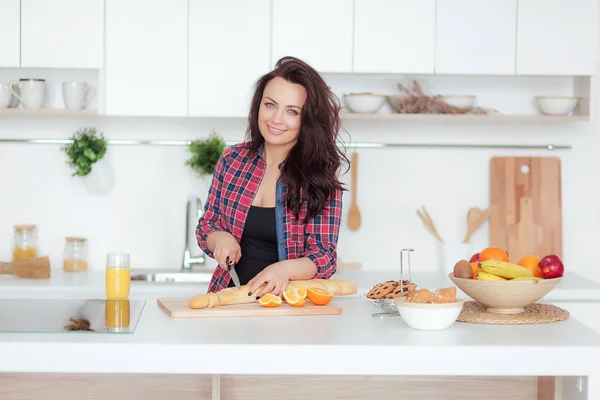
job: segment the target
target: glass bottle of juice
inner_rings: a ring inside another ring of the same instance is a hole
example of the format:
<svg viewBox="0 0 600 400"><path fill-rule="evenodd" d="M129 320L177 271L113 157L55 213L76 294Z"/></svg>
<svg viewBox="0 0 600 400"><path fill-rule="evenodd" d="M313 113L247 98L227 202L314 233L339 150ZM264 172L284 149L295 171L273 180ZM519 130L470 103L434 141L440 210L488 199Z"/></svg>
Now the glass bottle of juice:
<svg viewBox="0 0 600 400"><path fill-rule="evenodd" d="M36 258L38 253L38 242L36 225L15 225L14 229L12 255L13 262L19 260Z"/></svg>
<svg viewBox="0 0 600 400"><path fill-rule="evenodd" d="M88 270L88 250L87 239L82 237L66 237L66 239L63 257L64 257L64 262L63 269L67 272L83 272Z"/></svg>

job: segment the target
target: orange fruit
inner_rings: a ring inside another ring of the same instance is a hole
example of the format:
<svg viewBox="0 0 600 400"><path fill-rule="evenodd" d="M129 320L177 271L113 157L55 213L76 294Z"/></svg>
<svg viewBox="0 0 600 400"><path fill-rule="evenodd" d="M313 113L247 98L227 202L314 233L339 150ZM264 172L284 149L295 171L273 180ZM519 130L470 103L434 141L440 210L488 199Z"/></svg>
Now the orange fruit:
<svg viewBox="0 0 600 400"><path fill-rule="evenodd" d="M318 287L309 287L307 290L307 296L310 301L314 304L320 306L325 305L329 303L333 297L333 293L326 289Z"/></svg>
<svg viewBox="0 0 600 400"><path fill-rule="evenodd" d="M521 259L517 264L521 266L531 270L533 273L535 278L536 277L542 277L539 269L538 264L540 260L538 257L534 256L526 256Z"/></svg>
<svg viewBox="0 0 600 400"><path fill-rule="evenodd" d="M480 271L478 264L478 262L471 262L470 265L471 265L472 273L472 279L476 279L477 278L476 273Z"/></svg>
<svg viewBox="0 0 600 400"><path fill-rule="evenodd" d="M305 299L301 299L300 301L294 304L292 304L292 307L302 307L306 304L306 300Z"/></svg>
<svg viewBox="0 0 600 400"><path fill-rule="evenodd" d="M298 291L294 289L290 289L282 292L282 295L285 300L288 304L293 306L303 301L302 297L298 292Z"/></svg>
<svg viewBox="0 0 600 400"><path fill-rule="evenodd" d="M297 289L298 294L300 295L302 299L306 299L307 295L308 286L304 286L299 289Z"/></svg>
<svg viewBox="0 0 600 400"><path fill-rule="evenodd" d="M262 306L271 308L280 306L282 304L282 300L281 298L270 293L268 293L260 298L258 302Z"/></svg>
<svg viewBox="0 0 600 400"><path fill-rule="evenodd" d="M479 261L494 260L499 260L507 262L509 261L509 256L506 250L496 247L488 247L480 252Z"/></svg>

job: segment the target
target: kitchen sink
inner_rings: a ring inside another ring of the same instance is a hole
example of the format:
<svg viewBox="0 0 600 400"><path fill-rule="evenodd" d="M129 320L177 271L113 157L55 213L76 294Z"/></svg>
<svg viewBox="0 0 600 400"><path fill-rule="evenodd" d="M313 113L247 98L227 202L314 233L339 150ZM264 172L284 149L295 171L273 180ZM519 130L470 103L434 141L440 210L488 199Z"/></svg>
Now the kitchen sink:
<svg viewBox="0 0 600 400"><path fill-rule="evenodd" d="M131 270L131 281L155 282L160 283L209 283L213 275L213 271L190 271L192 272L177 270L160 271L154 270L143 271L137 270Z"/></svg>

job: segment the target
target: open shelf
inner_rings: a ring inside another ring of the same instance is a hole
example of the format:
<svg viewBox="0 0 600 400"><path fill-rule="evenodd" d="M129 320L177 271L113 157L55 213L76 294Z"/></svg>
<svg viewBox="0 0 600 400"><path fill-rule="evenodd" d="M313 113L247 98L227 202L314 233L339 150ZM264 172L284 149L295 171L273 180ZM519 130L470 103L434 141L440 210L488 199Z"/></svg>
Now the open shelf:
<svg viewBox="0 0 600 400"><path fill-rule="evenodd" d="M99 115L97 110L81 110L59 109L48 109L50 108L34 109L10 108L0 109L0 115L10 115L33 116L95 116Z"/></svg>
<svg viewBox="0 0 600 400"><path fill-rule="evenodd" d="M566 122L589 121L589 116L585 115L568 115L564 116L560 115L496 115L474 114L413 114L381 113L370 114L362 113L342 113L342 120L388 120L392 121L399 120L439 120L450 121L454 120L461 121L482 121L535 122Z"/></svg>

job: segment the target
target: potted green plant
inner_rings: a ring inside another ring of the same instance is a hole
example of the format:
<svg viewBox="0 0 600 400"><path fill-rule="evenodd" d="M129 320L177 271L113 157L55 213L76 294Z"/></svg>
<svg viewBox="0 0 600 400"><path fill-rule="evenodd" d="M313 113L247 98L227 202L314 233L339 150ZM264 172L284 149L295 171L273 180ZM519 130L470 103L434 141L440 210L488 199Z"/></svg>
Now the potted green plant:
<svg viewBox="0 0 600 400"><path fill-rule="evenodd" d="M188 145L188 150L191 155L186 164L197 174L202 178L213 174L218 161L226 147L226 145L222 138L218 136L213 129L207 138L195 140Z"/></svg>

